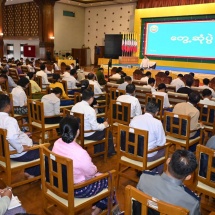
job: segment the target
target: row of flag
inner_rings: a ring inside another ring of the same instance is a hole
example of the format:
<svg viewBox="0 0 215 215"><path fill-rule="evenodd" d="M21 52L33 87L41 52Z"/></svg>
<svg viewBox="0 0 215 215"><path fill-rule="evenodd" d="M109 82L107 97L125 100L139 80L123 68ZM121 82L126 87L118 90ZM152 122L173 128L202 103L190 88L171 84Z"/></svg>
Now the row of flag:
<svg viewBox="0 0 215 215"><path fill-rule="evenodd" d="M133 53L137 52L137 34L133 32L134 33L128 33L124 34L123 32L122 43L122 54L123 56L129 54L133 54Z"/></svg>

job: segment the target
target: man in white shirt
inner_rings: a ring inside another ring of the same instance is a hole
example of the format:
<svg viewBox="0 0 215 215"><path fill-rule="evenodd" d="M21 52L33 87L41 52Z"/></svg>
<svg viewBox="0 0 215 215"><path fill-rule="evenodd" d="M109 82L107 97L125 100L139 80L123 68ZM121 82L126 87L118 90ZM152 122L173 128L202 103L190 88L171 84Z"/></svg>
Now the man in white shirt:
<svg viewBox="0 0 215 215"><path fill-rule="evenodd" d="M145 75L145 77L141 78L140 81L146 82L148 85L148 79L151 78L151 72L149 71L147 71Z"/></svg>
<svg viewBox="0 0 215 215"><path fill-rule="evenodd" d="M1 84L5 83L8 79L7 75L3 74L0 74L0 91L2 91Z"/></svg>
<svg viewBox="0 0 215 215"><path fill-rule="evenodd" d="M157 92L153 92L152 94L154 95L163 96L164 98L163 108L166 108L164 109L170 108L171 104L170 106L168 95L166 92L166 85L163 83L159 84L158 87Z"/></svg>
<svg viewBox="0 0 215 215"><path fill-rule="evenodd" d="M209 89L205 89L202 91L202 95L203 99L201 99L199 103L202 104L207 105L211 105L215 106L215 102L211 100L212 98L212 91Z"/></svg>
<svg viewBox="0 0 215 215"><path fill-rule="evenodd" d="M33 66L33 62L31 61L30 61L27 66L29 72L35 72L35 70Z"/></svg>
<svg viewBox="0 0 215 215"><path fill-rule="evenodd" d="M182 74L178 74L177 78L173 80L172 81L170 85L176 86L176 93L178 90L179 89L182 87L185 87L185 85L183 81L182 82L183 75Z"/></svg>
<svg viewBox="0 0 215 215"><path fill-rule="evenodd" d="M102 90L101 90L102 88L99 83L95 80L95 74L91 73L88 74L89 83L90 85L94 85L94 97L97 99L103 99L103 96L97 94L103 94Z"/></svg>
<svg viewBox="0 0 215 215"><path fill-rule="evenodd" d="M66 69L63 75L63 76L62 80L67 81L67 87L69 90L76 89L77 89L77 88L76 84L79 83L76 79L76 77L74 77L78 74L77 73L75 69L72 69L70 72L70 66L66 66ZM72 92L68 94L73 94Z"/></svg>
<svg viewBox="0 0 215 215"><path fill-rule="evenodd" d="M157 92L156 91L156 90L154 86L155 86L155 79L153 78L149 78L148 80L148 84L143 86L144 87L150 88L151 89L151 93Z"/></svg>
<svg viewBox="0 0 215 215"><path fill-rule="evenodd" d="M140 65L140 68L146 69L150 67L149 64L149 60L146 55L145 55Z"/></svg>
<svg viewBox="0 0 215 215"><path fill-rule="evenodd" d="M55 124L59 123L62 118L60 115L60 98L62 95L62 89L58 87L56 87L51 91L53 92L49 94L42 97L41 102L43 102L44 106L44 116L48 116L48 117L52 116L50 117L52 118L45 118L45 123L48 124Z"/></svg>
<svg viewBox="0 0 215 215"><path fill-rule="evenodd" d="M145 110L145 114L134 117L131 121L129 126L131 127L148 131L148 149L150 150L156 148L156 147L165 145L166 141L166 139L164 131L163 126L160 120L156 119L155 117L158 113L159 108L157 104L151 101L146 104ZM148 161L150 162L158 159L164 156L165 150L161 150L159 151L148 154ZM154 171L159 173L160 174L162 173L163 169L163 165L160 166L154 169Z"/></svg>
<svg viewBox="0 0 215 215"><path fill-rule="evenodd" d="M132 80L130 76L125 76L124 81L124 83L120 84L118 87L119 90L126 90L126 87L127 85L132 83Z"/></svg>
<svg viewBox="0 0 215 215"><path fill-rule="evenodd" d="M27 134L23 133L19 128L17 120L14 118L9 116L9 114L11 110L10 100L8 96L3 94L0 94L0 128L7 130L7 137L6 137L10 145L9 144L9 148L12 152L12 150L17 150L17 154L9 155L12 160L23 162L31 161L39 158L40 157L38 148L37 150L30 150L30 149L33 145L32 139L29 138ZM41 167L37 166L36 167L32 167L25 169L25 173L26 177L31 177L40 175L40 168Z"/></svg>
<svg viewBox="0 0 215 215"><path fill-rule="evenodd" d="M42 78L42 88L45 89L50 83L48 80L47 74L45 72L45 67L46 69L45 64L41 64L40 67L41 70L36 73L36 77L41 76Z"/></svg>
<svg viewBox="0 0 215 215"><path fill-rule="evenodd" d="M117 102L121 102L130 103L131 105L131 118L133 118L134 117L142 114L142 111L141 106L138 99L135 96L134 98L135 90L135 85L133 84L128 84L126 87L126 94L124 95L122 95L117 98Z"/></svg>
<svg viewBox="0 0 215 215"><path fill-rule="evenodd" d="M202 89L207 89L211 90L212 94L212 97L215 97L215 93L213 89L209 87L210 80L208 78L204 78L206 79L203 79L203 86L198 87Z"/></svg>
<svg viewBox="0 0 215 215"><path fill-rule="evenodd" d="M116 69L116 73L111 76L110 78L117 79L121 79L121 70L122 69L118 68Z"/></svg>
<svg viewBox="0 0 215 215"><path fill-rule="evenodd" d="M97 122L96 113L94 109L90 106L92 103L94 99L94 94L92 90L88 89L87 89L82 92L82 101L75 104L71 110L71 116L73 112L81 113L84 114L84 129L85 131L90 130L95 130L95 132L85 133L84 135L85 139L90 140L102 140L105 136L105 128L109 127L109 125L107 121L103 123L99 123ZM113 143L113 138L111 132L109 132L108 147L108 156L115 154L114 144ZM94 153L96 153L100 152L104 150L104 144L100 144L94 147Z"/></svg>

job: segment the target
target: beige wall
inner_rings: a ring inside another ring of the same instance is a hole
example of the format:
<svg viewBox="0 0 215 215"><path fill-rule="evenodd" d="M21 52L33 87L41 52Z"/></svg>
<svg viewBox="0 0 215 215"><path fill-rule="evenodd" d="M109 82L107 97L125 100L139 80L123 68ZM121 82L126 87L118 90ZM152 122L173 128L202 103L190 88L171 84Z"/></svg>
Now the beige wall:
<svg viewBox="0 0 215 215"><path fill-rule="evenodd" d="M84 38L85 16L85 8L73 6L71 5L60 3L56 3L54 7L54 34L55 38L54 42L55 46L54 49L57 53L60 50L67 51L65 50L71 51L71 48L81 48L84 43ZM70 11L75 13L75 17L71 17L63 16L63 10Z"/></svg>
<svg viewBox="0 0 215 215"><path fill-rule="evenodd" d="M133 32L134 30L134 14L136 6L136 3L130 3L128 4L121 4L106 6L94 7L90 7L85 9L85 45L86 47L90 47L91 51L91 63L94 63L94 48L96 45L100 46L104 46L105 33L106 34L119 34L125 32Z"/></svg>

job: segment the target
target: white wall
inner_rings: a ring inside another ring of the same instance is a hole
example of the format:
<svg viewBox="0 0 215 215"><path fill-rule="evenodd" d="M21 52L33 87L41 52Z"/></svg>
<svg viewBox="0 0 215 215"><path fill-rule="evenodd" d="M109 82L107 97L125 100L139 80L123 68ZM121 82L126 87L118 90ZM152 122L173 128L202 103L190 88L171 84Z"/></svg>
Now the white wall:
<svg viewBox="0 0 215 215"><path fill-rule="evenodd" d="M7 56L7 44L13 44L14 46L14 58L16 59L20 59L20 44L24 44L37 46L36 47L36 58L39 58L40 54L39 53L39 39L37 40L4 40L4 56Z"/></svg>
<svg viewBox="0 0 215 215"><path fill-rule="evenodd" d="M120 4L107 6L91 7L85 9L85 45L86 47L90 47L91 51L91 63L94 63L94 48L97 44L99 46L103 46L105 45L104 41L105 37L105 34L120 34L124 32L133 32L134 30L134 14L136 7L136 3L130 3L126 4Z"/></svg>
<svg viewBox="0 0 215 215"><path fill-rule="evenodd" d="M55 3L54 10L54 35L55 37L54 42L55 46L54 49L57 53L60 50L66 50L71 51L71 48L81 48L84 43L84 37L85 15L85 8L73 6L71 5L60 3ZM66 11L70 11L75 13L75 17L71 17L63 16L63 11L65 10Z"/></svg>

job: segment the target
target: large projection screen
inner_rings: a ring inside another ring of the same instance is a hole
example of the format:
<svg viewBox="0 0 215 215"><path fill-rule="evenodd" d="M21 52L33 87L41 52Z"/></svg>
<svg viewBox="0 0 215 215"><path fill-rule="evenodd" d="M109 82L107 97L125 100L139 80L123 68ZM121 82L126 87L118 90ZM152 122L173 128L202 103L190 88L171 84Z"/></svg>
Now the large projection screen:
<svg viewBox="0 0 215 215"><path fill-rule="evenodd" d="M150 56L161 56L186 58L215 59L215 21L208 21L185 21L146 23L145 41L144 54Z"/></svg>

